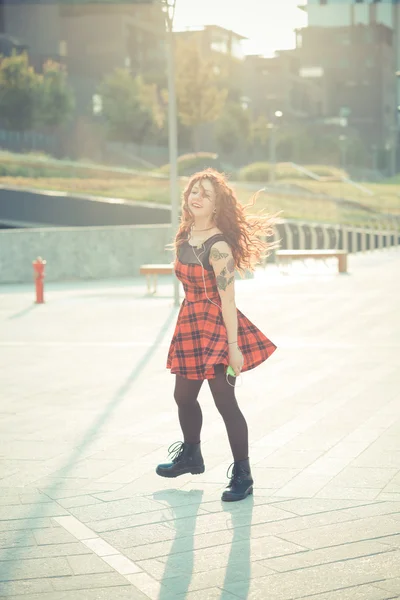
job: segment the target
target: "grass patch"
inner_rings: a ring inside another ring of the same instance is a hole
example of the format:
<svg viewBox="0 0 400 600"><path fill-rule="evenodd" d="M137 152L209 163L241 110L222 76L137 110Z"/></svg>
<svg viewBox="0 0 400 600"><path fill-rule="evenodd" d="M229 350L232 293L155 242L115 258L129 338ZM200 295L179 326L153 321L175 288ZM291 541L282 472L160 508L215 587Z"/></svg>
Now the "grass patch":
<svg viewBox="0 0 400 600"><path fill-rule="evenodd" d="M7 187L28 188L38 190L60 191L68 193L125 199L134 202L150 202L168 205L170 201L169 181L165 179L157 179L141 176L128 179L48 178L0 177L0 185ZM305 198L300 196L271 194L261 193L251 212L256 213L262 210L266 210L271 213L282 212L282 218L331 223L337 223L368 226L377 217L356 204L340 204L329 198ZM253 192L239 183L235 187L239 201L244 205L249 203ZM186 180L180 179L180 189L182 193L186 184ZM333 184L319 184L320 186Z"/></svg>

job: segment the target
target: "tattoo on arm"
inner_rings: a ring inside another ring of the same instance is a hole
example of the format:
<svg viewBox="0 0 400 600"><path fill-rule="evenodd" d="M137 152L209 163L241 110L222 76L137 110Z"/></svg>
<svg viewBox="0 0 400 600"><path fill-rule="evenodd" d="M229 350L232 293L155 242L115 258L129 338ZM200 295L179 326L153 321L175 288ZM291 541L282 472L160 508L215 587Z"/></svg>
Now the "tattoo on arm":
<svg viewBox="0 0 400 600"><path fill-rule="evenodd" d="M229 254L225 253L221 253L218 249L212 247L210 255L211 260L219 260L223 258L227 258Z"/></svg>
<svg viewBox="0 0 400 600"><path fill-rule="evenodd" d="M235 268L235 262L232 256L228 261L227 264L227 268L230 273L234 272Z"/></svg>
<svg viewBox="0 0 400 600"><path fill-rule="evenodd" d="M234 276L233 276L228 279L224 274L223 276L221 271L221 274L216 278L217 284L218 289L221 290L226 291L227 287L234 281Z"/></svg>

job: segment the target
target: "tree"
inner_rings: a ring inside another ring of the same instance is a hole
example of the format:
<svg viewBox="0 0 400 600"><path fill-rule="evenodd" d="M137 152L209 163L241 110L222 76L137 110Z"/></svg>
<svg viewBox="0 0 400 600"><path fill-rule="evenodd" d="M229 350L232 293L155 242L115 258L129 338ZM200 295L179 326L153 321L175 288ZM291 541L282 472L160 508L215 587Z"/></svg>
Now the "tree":
<svg viewBox="0 0 400 600"><path fill-rule="evenodd" d="M218 120L216 124L215 136L218 143L221 148L226 154L230 154L240 145L247 146L250 134L250 120L248 110L243 108L239 103L229 103L226 107L223 113Z"/></svg>
<svg viewBox="0 0 400 600"><path fill-rule="evenodd" d="M258 146L265 147L268 141L270 133L269 134L268 124L269 124L268 120L264 115L260 115L256 120L252 122L251 129L251 137L253 142Z"/></svg>
<svg viewBox="0 0 400 600"><path fill-rule="evenodd" d="M39 83L37 92L36 117L37 124L50 128L55 128L65 123L71 117L75 104L73 93L67 82L66 72L63 66L53 61L49 60L44 65L43 70L43 74L39 76Z"/></svg>
<svg viewBox="0 0 400 600"><path fill-rule="evenodd" d="M191 128L194 150L199 151L198 136L198 129L200 125L216 121L224 108L227 96L227 90L219 88L218 81L218 70L212 61L203 59L196 44L188 42L179 42L176 49L176 91L179 117L183 125Z"/></svg>
<svg viewBox="0 0 400 600"><path fill-rule="evenodd" d="M119 68L104 79L99 88L99 93L102 98L102 113L105 119L108 130L109 138L115 141L143 143L146 136L155 124L154 107L148 100L152 96L150 86L145 85L141 77L133 78L128 69Z"/></svg>
<svg viewBox="0 0 400 600"><path fill-rule="evenodd" d="M5 128L16 131L23 131L31 129L34 124L37 94L39 79L33 68L29 66L27 54L25 53L18 55L14 54L10 57L4 58L0 57L0 120Z"/></svg>

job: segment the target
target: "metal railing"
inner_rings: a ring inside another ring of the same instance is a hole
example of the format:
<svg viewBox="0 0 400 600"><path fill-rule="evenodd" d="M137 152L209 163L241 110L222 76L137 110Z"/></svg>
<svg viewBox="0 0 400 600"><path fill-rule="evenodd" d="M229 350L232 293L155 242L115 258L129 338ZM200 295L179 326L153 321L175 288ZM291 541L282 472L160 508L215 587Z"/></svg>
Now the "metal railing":
<svg viewBox="0 0 400 600"><path fill-rule="evenodd" d="M400 245L400 222L396 219L389 219L384 221L371 221L370 226L364 227L296 221L292 220L282 220L276 226L275 239L280 241L281 249L295 250L318 249L329 249L346 250L350 253L364 252L398 246Z"/></svg>

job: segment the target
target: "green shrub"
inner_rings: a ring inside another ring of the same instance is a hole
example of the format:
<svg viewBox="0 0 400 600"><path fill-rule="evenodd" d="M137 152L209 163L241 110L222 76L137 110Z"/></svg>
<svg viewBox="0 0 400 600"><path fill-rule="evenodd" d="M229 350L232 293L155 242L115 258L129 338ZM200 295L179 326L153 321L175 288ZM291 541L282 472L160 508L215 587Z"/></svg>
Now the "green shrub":
<svg viewBox="0 0 400 600"><path fill-rule="evenodd" d="M242 168L239 172L239 180L243 181L267 183L269 179L271 164L266 162L253 163ZM289 164L285 163L276 164L275 171L275 178L278 180L310 180L309 175L300 171ZM324 165L307 165L303 167L317 176L336 180L342 177L348 177L347 173L338 168Z"/></svg>
<svg viewBox="0 0 400 600"><path fill-rule="evenodd" d="M268 182L270 175L270 164L265 162L260 162L256 163L253 163L242 168L239 172L238 176L239 180L243 181L258 182Z"/></svg>
<svg viewBox="0 0 400 600"><path fill-rule="evenodd" d="M36 156L31 160L19 159L16 155L10 158L3 153L0 157L0 177L18 177L41 178L87 178L91 179L112 177L114 179L128 179L132 177L132 173L127 172L115 171L106 167L100 167L90 168L78 163L72 165L62 164L62 162L46 162L45 158L40 158Z"/></svg>
<svg viewBox="0 0 400 600"><path fill-rule="evenodd" d="M207 168L213 168L217 170L221 170L221 164L217 155L212 153L204 152L181 155L178 159L178 175L189 176L197 172ZM170 172L170 165L168 163L159 169L159 172L168 176Z"/></svg>

